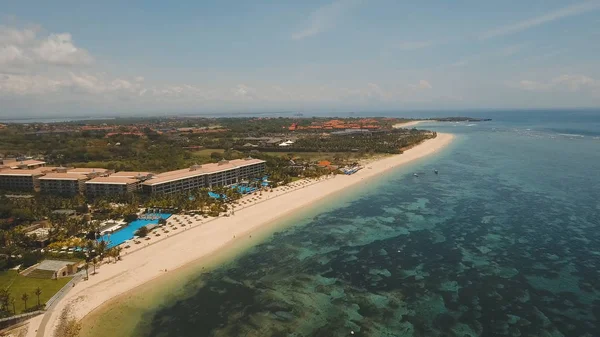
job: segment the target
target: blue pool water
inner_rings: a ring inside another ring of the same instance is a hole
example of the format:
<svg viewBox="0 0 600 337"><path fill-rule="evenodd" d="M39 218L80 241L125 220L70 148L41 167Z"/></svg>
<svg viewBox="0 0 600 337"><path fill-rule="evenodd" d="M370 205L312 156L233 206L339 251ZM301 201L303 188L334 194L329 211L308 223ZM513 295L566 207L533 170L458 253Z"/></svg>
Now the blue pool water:
<svg viewBox="0 0 600 337"><path fill-rule="evenodd" d="M136 231L140 228L147 225L152 224L157 224L159 220L145 220L139 219L132 222L127 226L110 235L105 235L98 239L98 241L108 241L108 248L114 247L121 244L127 240L132 239ZM157 213L159 214L153 214L158 216L163 219L169 218L172 215L170 214Z"/></svg>
<svg viewBox="0 0 600 337"><path fill-rule="evenodd" d="M252 187L244 186L236 185L238 186L234 186L240 193L245 194L251 193L257 190L257 189Z"/></svg>

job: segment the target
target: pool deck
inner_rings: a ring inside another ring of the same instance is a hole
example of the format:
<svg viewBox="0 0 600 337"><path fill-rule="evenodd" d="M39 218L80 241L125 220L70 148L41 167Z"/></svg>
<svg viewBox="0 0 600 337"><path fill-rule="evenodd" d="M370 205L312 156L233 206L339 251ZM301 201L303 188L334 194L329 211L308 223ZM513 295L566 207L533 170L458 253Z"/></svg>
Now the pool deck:
<svg viewBox="0 0 600 337"><path fill-rule="evenodd" d="M109 242L107 247L110 248L117 246L133 238L135 232L140 228L152 224L158 224L159 219L168 219L173 215L169 214L163 213L158 214L154 213L157 217L156 219L139 219L132 222L125 226L119 230L111 234L107 234L98 239L98 241L107 241Z"/></svg>

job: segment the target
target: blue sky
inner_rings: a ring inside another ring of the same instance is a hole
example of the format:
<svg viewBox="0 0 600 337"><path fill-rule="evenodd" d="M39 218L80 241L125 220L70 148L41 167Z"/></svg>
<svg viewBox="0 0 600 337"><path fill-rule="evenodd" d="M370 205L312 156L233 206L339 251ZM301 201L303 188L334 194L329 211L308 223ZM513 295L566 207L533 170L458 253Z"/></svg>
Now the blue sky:
<svg viewBox="0 0 600 337"><path fill-rule="evenodd" d="M0 11L0 117L58 115L171 113L178 112L293 111L369 111L418 109L600 107L600 0L574 1L540 0L518 1L433 1L407 2L394 0L280 1L111 1L20 1L3 1Z"/></svg>

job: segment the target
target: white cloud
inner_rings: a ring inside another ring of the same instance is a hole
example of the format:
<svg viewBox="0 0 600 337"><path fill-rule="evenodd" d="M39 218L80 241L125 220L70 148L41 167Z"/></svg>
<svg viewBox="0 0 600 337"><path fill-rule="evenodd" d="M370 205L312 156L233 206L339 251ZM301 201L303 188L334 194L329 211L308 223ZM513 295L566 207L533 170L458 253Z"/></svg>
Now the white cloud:
<svg viewBox="0 0 600 337"><path fill-rule="evenodd" d="M431 89L433 88L429 81L425 80L420 80L418 84L415 85L411 85L412 88L417 89L423 89L421 90Z"/></svg>
<svg viewBox="0 0 600 337"><path fill-rule="evenodd" d="M20 45L26 44L35 39L37 29L23 29L21 30L9 27L4 26L0 26L0 45L9 45L13 44Z"/></svg>
<svg viewBox="0 0 600 337"><path fill-rule="evenodd" d="M31 29L19 29L0 26L0 65L11 66L11 65L26 66L32 66L37 64L48 65L88 65L93 62L93 58L86 50L76 46L70 33L52 34L45 37L38 37L37 30Z"/></svg>
<svg viewBox="0 0 600 337"><path fill-rule="evenodd" d="M317 35L325 31L334 27L341 19L345 15L352 9L359 4L360 4L361 0L337 0L327 5L323 6L312 12L308 21L308 26L291 35L293 40L298 40Z"/></svg>
<svg viewBox="0 0 600 337"><path fill-rule="evenodd" d="M132 81L120 78L108 79L104 74L90 75L92 74L82 73L78 74L70 73L70 81L66 81L69 87L74 90L90 94L112 94L123 95L142 96L146 91L139 82L134 80Z"/></svg>
<svg viewBox="0 0 600 337"><path fill-rule="evenodd" d="M77 65L81 64L86 65L92 63L93 59L89 53L85 50L75 46L70 33L63 33L61 34L53 34L41 42L37 47L33 48L33 52L37 55L38 59L49 64L66 65Z"/></svg>
<svg viewBox="0 0 600 337"><path fill-rule="evenodd" d="M600 80L595 79L584 75L577 75L565 74L546 81L522 80L515 83L509 83L509 86L516 87L522 90L544 92L590 92L594 94L600 94Z"/></svg>
<svg viewBox="0 0 600 337"><path fill-rule="evenodd" d="M30 61L28 57L24 55L24 53L22 49L14 45L7 45L5 46L0 46L0 64L11 64L26 63Z"/></svg>
<svg viewBox="0 0 600 337"><path fill-rule="evenodd" d="M512 24L496 28L485 32L478 37L483 40L513 34L557 20L567 17L574 16L595 10L600 9L600 1L594 0L590 0L579 4L573 5L554 11L547 13L543 15Z"/></svg>
<svg viewBox="0 0 600 337"><path fill-rule="evenodd" d="M62 80L51 79L47 77L37 75L5 74L0 74L0 95L28 95L32 94L39 95L58 91L66 85Z"/></svg>
<svg viewBox="0 0 600 337"><path fill-rule="evenodd" d="M255 89L244 84L239 84L234 88L233 92L235 97L237 97L245 99L249 99L251 100L256 98L256 91Z"/></svg>
<svg viewBox="0 0 600 337"><path fill-rule="evenodd" d="M6 74L0 73L0 95L42 95L61 92L66 95L70 93L76 94L79 98L83 98L82 94L98 95L137 96L141 96L145 94L147 89L142 87L140 83L120 78L111 79L102 74L95 75L84 73L80 73L76 74L71 72L67 76L61 75L17 74Z"/></svg>

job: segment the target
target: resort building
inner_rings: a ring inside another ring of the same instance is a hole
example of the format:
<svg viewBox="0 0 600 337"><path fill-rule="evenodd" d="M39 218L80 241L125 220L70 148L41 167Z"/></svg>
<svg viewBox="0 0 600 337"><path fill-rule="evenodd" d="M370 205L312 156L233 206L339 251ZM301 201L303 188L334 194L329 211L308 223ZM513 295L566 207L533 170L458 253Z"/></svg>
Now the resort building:
<svg viewBox="0 0 600 337"><path fill-rule="evenodd" d="M34 278L47 279L56 279L70 276L74 274L78 271L78 267L82 264L82 261L72 260L68 261L64 260L49 260L47 259L23 271L23 275Z"/></svg>
<svg viewBox="0 0 600 337"><path fill-rule="evenodd" d="M135 179L142 181L144 181L150 179L154 176L154 174L150 172L125 171L122 171L111 174L110 173L110 177L121 177Z"/></svg>
<svg viewBox="0 0 600 337"><path fill-rule="evenodd" d="M47 168L41 167L34 169L6 169L0 170L0 189L4 190L27 191L39 191L40 185L39 178L49 171L52 171L53 168Z"/></svg>
<svg viewBox="0 0 600 337"><path fill-rule="evenodd" d="M112 173L115 172L110 170L102 168L64 168L68 174L83 175L84 175L91 179L91 178L107 176Z"/></svg>
<svg viewBox="0 0 600 337"><path fill-rule="evenodd" d="M39 178L40 186L40 191L47 194L66 195L70 196L83 193L85 189L85 182L88 178L84 175L80 175L65 173L50 173Z"/></svg>
<svg viewBox="0 0 600 337"><path fill-rule="evenodd" d="M135 179L124 177L115 177L109 176L107 177L97 177L85 182L85 189L88 196L94 197L115 194L121 194L130 193L136 191L138 188L139 181Z"/></svg>
<svg viewBox="0 0 600 337"><path fill-rule="evenodd" d="M1 164L12 169L34 169L38 168L43 167L47 164L45 163L47 162L30 159L25 160L13 159L3 159Z"/></svg>
<svg viewBox="0 0 600 337"><path fill-rule="evenodd" d="M215 163L200 165L195 165L187 169L172 171L159 174L153 178L142 183L142 188L145 193L170 193L190 190L204 187L225 186L240 183L243 179L262 176L265 171L265 161L251 158L227 161L225 160Z"/></svg>

